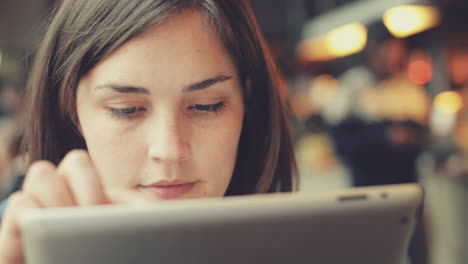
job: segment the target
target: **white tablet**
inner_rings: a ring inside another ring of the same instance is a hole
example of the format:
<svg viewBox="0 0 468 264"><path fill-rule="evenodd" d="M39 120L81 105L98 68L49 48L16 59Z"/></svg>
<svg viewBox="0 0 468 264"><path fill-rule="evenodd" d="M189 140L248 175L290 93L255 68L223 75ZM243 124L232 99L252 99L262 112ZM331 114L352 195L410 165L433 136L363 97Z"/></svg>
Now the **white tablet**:
<svg viewBox="0 0 468 264"><path fill-rule="evenodd" d="M173 264L177 263L232 264L246 263L267 264L306 263L335 264L349 263L370 264L403 264L413 228L421 211L423 192L418 184L357 188L316 193L294 193L231 197L225 198L176 201L168 201L144 207L105 206L86 208L63 208L32 211L23 218L22 227L27 264L81 264L85 263L114 264L155 263Z"/></svg>

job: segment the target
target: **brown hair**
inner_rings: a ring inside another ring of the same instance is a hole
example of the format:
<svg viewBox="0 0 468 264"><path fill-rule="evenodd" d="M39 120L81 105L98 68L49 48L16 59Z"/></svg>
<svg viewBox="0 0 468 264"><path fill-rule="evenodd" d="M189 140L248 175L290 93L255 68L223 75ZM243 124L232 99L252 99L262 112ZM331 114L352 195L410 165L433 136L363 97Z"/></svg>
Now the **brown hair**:
<svg viewBox="0 0 468 264"><path fill-rule="evenodd" d="M293 190L296 167L288 115L289 111L286 100L286 87L265 45L251 9L245 0L82 0L63 0L55 10L54 15L37 53L28 85L29 103L28 117L30 126L26 132L24 145L30 156L30 160L50 160L57 165L67 152L73 149L80 148L86 149L86 144L75 127L76 117L76 90L80 78L118 47L141 33L150 26L160 23L169 16L187 9L195 9L203 13L220 37L236 65L242 84L246 110L234 173L226 195L287 191Z"/></svg>

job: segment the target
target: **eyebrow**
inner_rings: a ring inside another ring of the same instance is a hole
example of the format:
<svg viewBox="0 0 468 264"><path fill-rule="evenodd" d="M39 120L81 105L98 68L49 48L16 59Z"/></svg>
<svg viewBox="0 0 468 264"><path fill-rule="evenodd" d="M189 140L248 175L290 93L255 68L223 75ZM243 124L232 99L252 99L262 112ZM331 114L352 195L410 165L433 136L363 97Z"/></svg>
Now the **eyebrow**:
<svg viewBox="0 0 468 264"><path fill-rule="evenodd" d="M94 90L106 89L110 89L115 92L127 94L127 93L136 94L147 94L147 95L151 94L149 90L142 87L137 87L129 85L123 85L111 83L96 86ZM184 92L188 92L193 91L205 89L219 83L232 79L232 76L221 75L217 75L217 76L198 82L191 84L187 86L183 89Z"/></svg>
<svg viewBox="0 0 468 264"><path fill-rule="evenodd" d="M204 89L214 85L215 84L226 81L232 79L232 76L220 75L219 75L212 78L207 79L200 82L195 83L190 85L183 90L186 91L192 91Z"/></svg>

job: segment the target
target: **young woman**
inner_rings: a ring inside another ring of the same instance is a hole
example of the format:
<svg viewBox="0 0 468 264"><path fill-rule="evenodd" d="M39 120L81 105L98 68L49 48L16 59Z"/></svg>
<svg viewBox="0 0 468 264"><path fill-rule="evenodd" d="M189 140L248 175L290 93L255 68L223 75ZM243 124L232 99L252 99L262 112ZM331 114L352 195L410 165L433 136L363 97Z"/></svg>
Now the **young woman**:
<svg viewBox="0 0 468 264"><path fill-rule="evenodd" d="M284 86L265 46L252 13L246 1L232 0L81 0L63 0L57 9L37 54L29 85L29 120L25 145L32 164L29 168L23 188L9 199L0 232L0 263L24 263L18 221L23 212L32 208L72 206L85 206L114 203L140 202L286 191L292 191L294 184L295 163Z"/></svg>

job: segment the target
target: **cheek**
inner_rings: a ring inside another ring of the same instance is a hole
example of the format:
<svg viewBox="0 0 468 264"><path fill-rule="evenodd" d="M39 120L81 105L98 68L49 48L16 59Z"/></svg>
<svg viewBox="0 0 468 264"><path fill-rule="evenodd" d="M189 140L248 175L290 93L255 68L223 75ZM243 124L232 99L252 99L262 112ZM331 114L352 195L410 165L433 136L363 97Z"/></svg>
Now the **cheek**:
<svg viewBox="0 0 468 264"><path fill-rule="evenodd" d="M137 161L141 161L141 153L135 153L134 149L139 149L137 140L129 140L124 131L120 131L113 121L107 115L104 111L98 111L83 109L79 114L82 133L87 145L88 151L100 176L105 186L116 185L121 186L126 185L132 181L132 175L136 175L135 169L140 167Z"/></svg>
<svg viewBox="0 0 468 264"><path fill-rule="evenodd" d="M242 114L236 114L227 119L219 126L208 133L205 131L199 131L196 149L198 153L193 153L203 171L204 180L208 183L206 196L223 196L231 180L235 165L240 135L242 128Z"/></svg>

